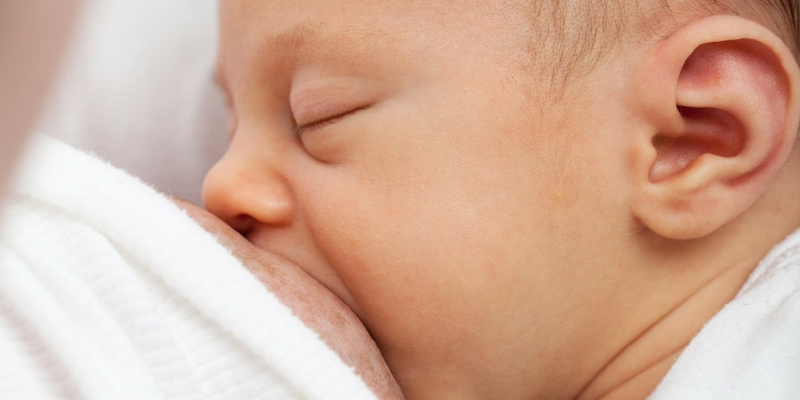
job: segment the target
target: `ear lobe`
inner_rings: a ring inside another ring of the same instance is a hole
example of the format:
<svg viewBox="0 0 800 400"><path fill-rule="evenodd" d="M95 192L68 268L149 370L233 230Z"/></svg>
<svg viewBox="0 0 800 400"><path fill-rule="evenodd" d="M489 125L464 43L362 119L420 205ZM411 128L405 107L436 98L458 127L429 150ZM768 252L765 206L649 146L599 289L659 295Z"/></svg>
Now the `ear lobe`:
<svg viewBox="0 0 800 400"><path fill-rule="evenodd" d="M786 45L767 29L753 22L737 17L724 16L705 18L682 28L646 53L643 62L651 68L641 71L641 78L653 82L650 87L659 92L643 95L650 133L642 140L648 140L640 157L642 171L635 211L640 220L654 232L672 239L692 239L707 235L736 218L756 202L783 166L792 147L798 128L800 71Z"/></svg>

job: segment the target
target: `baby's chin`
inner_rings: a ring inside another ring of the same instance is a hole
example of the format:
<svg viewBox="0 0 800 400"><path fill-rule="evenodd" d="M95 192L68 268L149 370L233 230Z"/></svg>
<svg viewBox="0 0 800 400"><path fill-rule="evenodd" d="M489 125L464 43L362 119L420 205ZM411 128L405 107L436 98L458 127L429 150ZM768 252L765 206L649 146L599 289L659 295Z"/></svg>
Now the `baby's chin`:
<svg viewBox="0 0 800 400"><path fill-rule="evenodd" d="M205 229L214 235L222 245L228 248L242 263L252 273L302 321L310 328L318 333L321 339L340 356L343 361L355 369L367 385L382 399L399 399L403 397L376 344L354 312L331 291L307 273L297 264L285 258L257 247L245 239L237 232L215 216L191 203L176 201L187 213Z"/></svg>

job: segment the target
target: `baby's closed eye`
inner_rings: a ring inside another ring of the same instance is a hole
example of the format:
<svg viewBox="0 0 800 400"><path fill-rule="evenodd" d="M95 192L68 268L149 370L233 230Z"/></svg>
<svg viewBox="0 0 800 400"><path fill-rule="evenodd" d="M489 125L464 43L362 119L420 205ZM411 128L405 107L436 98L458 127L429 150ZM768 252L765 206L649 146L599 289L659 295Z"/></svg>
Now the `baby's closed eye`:
<svg viewBox="0 0 800 400"><path fill-rule="evenodd" d="M372 105L364 105L366 106L354 107L352 106L344 108L352 108L348 110L340 112L336 111L329 111L321 112L319 117L309 118L310 122L302 122L296 117L297 124L295 128L295 134L301 136L305 133L318 129L337 122L358 112L368 108Z"/></svg>
<svg viewBox="0 0 800 400"><path fill-rule="evenodd" d="M326 78L313 77L307 78L302 75L293 83L290 95L290 105L293 119L295 123L294 132L310 155L322 161L331 161L336 158L336 152L346 146L348 138L353 134L352 129L331 131L324 129L332 125L337 125L361 112L371 108L379 101L379 93L374 83L368 79L355 77L345 77Z"/></svg>

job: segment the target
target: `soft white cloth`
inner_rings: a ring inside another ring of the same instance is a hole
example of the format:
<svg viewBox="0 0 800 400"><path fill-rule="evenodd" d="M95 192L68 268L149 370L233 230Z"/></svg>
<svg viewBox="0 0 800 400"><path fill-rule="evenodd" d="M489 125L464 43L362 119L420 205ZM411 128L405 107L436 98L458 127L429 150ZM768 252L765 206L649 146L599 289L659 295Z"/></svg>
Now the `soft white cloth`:
<svg viewBox="0 0 800 400"><path fill-rule="evenodd" d="M50 139L37 136L5 204L0 249L0 398L7 399L269 399L374 399L359 377L267 290L225 249L166 198L119 170Z"/></svg>
<svg viewBox="0 0 800 400"><path fill-rule="evenodd" d="M701 331L684 351L650 399L657 400L690 399L706 400L752 400L756 399L785 400L800 400L800 230L774 248L756 269L735 299L724 307Z"/></svg>
<svg viewBox="0 0 800 400"><path fill-rule="evenodd" d="M85 12L79 22L75 40L66 57L61 78L45 111L38 130L78 148L91 151L166 193L199 203L201 183L208 169L220 158L227 146L226 124L227 120L223 97L213 81L213 75L216 63L218 25L217 0L83 0Z"/></svg>

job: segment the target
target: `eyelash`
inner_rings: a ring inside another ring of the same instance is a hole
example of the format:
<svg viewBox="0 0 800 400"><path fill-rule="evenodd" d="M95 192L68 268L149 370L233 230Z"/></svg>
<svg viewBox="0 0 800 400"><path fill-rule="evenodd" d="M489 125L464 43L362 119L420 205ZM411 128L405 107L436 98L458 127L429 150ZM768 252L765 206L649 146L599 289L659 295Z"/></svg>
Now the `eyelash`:
<svg viewBox="0 0 800 400"><path fill-rule="evenodd" d="M365 109L369 108L369 106L363 106L355 109L329 117L310 123L303 125L299 125L295 127L294 131L295 135L300 136L304 133L308 131L319 129L328 125L333 124L345 118Z"/></svg>

